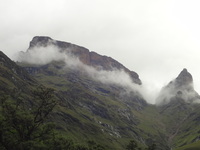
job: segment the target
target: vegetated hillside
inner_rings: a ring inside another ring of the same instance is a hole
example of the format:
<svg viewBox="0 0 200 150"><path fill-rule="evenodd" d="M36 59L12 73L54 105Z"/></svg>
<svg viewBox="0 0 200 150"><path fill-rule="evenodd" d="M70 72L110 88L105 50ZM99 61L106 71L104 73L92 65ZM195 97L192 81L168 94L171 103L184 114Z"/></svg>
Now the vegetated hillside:
<svg viewBox="0 0 200 150"><path fill-rule="evenodd" d="M51 115L49 121L56 123L56 128L58 132L80 144L85 144L93 142L100 144L106 149L113 150L120 149L125 149L131 140L137 141L139 145L144 148L155 143L157 150L166 150L179 147L199 140L199 119L200 113L199 108L199 104L193 102L198 101L199 97L198 93L193 89L193 80L191 74L185 69L180 73L178 77L161 90L161 93L158 99L161 103L157 106L147 104L144 99L138 91L133 89L140 86L141 82L137 73L129 70L115 60L109 57L99 55L84 48L73 44L53 40L48 37L35 37L31 42L28 51L21 53L21 57L27 56L29 60L32 53L37 57L35 49L43 50L47 49L45 56L49 55L48 50L57 49L61 55L58 56L63 59L53 59L53 61L38 63L29 62L27 59L21 59L24 61L15 64L1 52L0 71L1 92L11 93L12 89L16 89L32 101L31 95L31 91L37 87L39 83L54 89L55 98L58 100L58 104ZM67 60L61 56L67 54L69 54ZM118 76L126 78L128 80L121 80ZM74 57L79 59L80 61L74 61ZM68 65L66 64L72 60L72 64ZM107 75L113 75L113 80ZM130 75L130 81L126 75ZM125 82L131 81L131 85ZM96 80L100 77L101 80ZM93 73L92 77L90 73Z"/></svg>
<svg viewBox="0 0 200 150"><path fill-rule="evenodd" d="M135 91L129 91L127 95L127 89L119 85L113 84L106 84L92 78L80 68L78 70L71 67L66 67L66 62L62 61L53 61L44 65L34 65L24 62L20 64L41 83L54 88L59 91L60 105L60 110L63 111L61 116L57 121L62 129L66 131L73 138L82 137L86 140L90 139L94 139L102 144L114 149L124 149L130 139L134 139L144 145L150 145L155 142L157 145L157 149L170 149L173 147L178 147L198 140L199 133L195 131L199 130L198 125L198 120L199 112L198 110L199 104L193 104L199 97L198 93L194 91L193 84L193 80L191 75L185 68L175 80L170 82L166 87L162 89L159 98L160 104L158 107L147 104L141 96L141 94ZM61 51L68 51L80 59L86 65L102 70L112 71L115 67L118 69L123 69L130 74L130 71L111 58L104 56L98 55L98 59L92 58L91 54L92 52L82 47L64 42L56 41L48 37L34 37L27 52L37 48L43 47L48 49L49 45L53 45ZM136 84L142 84L135 72L136 76L131 76L133 80ZM107 58L107 64L103 61ZM67 117L65 119L61 119L63 117ZM108 63L109 62L116 62L114 63Z"/></svg>
<svg viewBox="0 0 200 150"><path fill-rule="evenodd" d="M166 143L163 141L164 135L163 131L157 131L160 125L159 117L157 112L155 106L148 105L141 95L141 94L136 91L131 90L118 84L107 84L93 78L88 74L83 71L85 68L74 69L73 67L66 67L65 61L51 61L53 62L43 65L35 65L23 62L18 64L22 66L41 83L58 91L58 96L60 100L60 107L57 111L53 120L58 123L58 127L66 132L68 136L72 137L79 142L85 142L88 140L94 140L99 143L108 147L108 149L124 149L131 139L134 139L144 146L150 145L157 141L158 146L166 150ZM100 58L95 62L98 62L98 66L88 65L98 69L96 70L112 72L115 66L121 66L116 69L123 69L129 73L132 71L129 71L116 61L110 58L111 62L115 62L111 68L104 67L104 63L101 65L102 60ZM138 75L135 77L131 76L135 85L142 84L134 81L139 81ZM40 44L38 43L36 48L44 47L49 48L47 44ZM67 50L73 51L77 51L81 47L70 49L67 46ZM31 46L27 52L32 50L35 48ZM98 55L103 59L108 57ZM41 36L39 41L44 41ZM61 43L57 41L56 43Z"/></svg>
<svg viewBox="0 0 200 150"><path fill-rule="evenodd" d="M199 142L195 142L191 144L188 144L188 145L175 149L178 150L200 150L200 142L198 141Z"/></svg>
<svg viewBox="0 0 200 150"><path fill-rule="evenodd" d="M0 90L5 92L7 93L11 92L9 90L17 88L15 89L17 89L25 91L28 89L27 87L34 84L35 83L35 79L31 77L30 76L26 71L17 65L7 57L4 53L0 51Z"/></svg>
<svg viewBox="0 0 200 150"><path fill-rule="evenodd" d="M0 127L0 149L5 150L31 149L35 149L43 147L45 150L45 144L40 139L49 139L50 135L48 132L52 131L47 121L47 115L55 105L55 98L51 101L49 98L54 95L53 91L48 89L41 85L22 68L17 65L12 61L5 55L0 51ZM49 94L44 92L48 92L49 90ZM49 137L43 137L48 135Z"/></svg>

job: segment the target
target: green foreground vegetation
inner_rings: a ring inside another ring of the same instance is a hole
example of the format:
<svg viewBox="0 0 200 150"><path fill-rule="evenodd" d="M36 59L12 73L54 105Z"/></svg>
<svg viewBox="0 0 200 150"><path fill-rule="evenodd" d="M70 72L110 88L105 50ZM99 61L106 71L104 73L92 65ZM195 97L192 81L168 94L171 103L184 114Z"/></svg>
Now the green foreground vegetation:
<svg viewBox="0 0 200 150"><path fill-rule="evenodd" d="M159 107L145 103L145 100L136 93L132 92L127 93L126 89L115 85L104 84L92 79L83 72L68 68L63 68L63 63L55 62L42 66L23 65L24 68L20 67L0 53L2 63L0 65L0 149L5 150L45 150L49 149L62 150L153 150L169 150L188 145L179 149L180 150L191 148L196 148L199 146L191 143L199 140L200 130L200 105L196 104L187 103L183 100L175 96L173 101L166 105ZM24 70L27 69L29 73Z"/></svg>
<svg viewBox="0 0 200 150"><path fill-rule="evenodd" d="M1 102L0 113L0 149L3 150L63 150L104 150L104 147L98 144L93 141L88 141L86 146L84 145L80 145L75 143L70 139L66 138L59 133L55 129L55 124L48 121L48 117L57 103L53 94L53 89L47 88L40 86L34 93L35 98L34 103L30 103L18 95L18 99L13 100L11 97L4 95L3 97L1 94L0 104Z"/></svg>
<svg viewBox="0 0 200 150"><path fill-rule="evenodd" d="M188 145L175 149L178 150L200 150L200 142L199 141L191 144L189 144Z"/></svg>
<svg viewBox="0 0 200 150"><path fill-rule="evenodd" d="M56 99L53 93L54 93L53 89L40 86L33 92L34 96L34 103L30 103L30 101L25 101L21 96L19 92L14 94L17 99L13 99L12 97L2 94L0 101L1 105L0 110L0 127L1 125L0 134L0 149L3 150L63 150L103 150L107 149L102 145L98 144L94 141L88 141L84 144L79 144L75 143L72 139L67 138L60 133L55 130L55 124L49 121L49 116L52 112L57 103ZM141 148L135 140L131 140L126 147L126 150L155 150L157 144L153 144L147 148Z"/></svg>

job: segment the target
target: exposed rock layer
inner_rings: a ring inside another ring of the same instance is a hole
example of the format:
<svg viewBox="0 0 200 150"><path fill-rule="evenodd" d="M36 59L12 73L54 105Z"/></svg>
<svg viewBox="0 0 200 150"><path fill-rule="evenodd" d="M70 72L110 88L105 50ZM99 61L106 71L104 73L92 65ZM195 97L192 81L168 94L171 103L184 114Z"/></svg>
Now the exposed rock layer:
<svg viewBox="0 0 200 150"><path fill-rule="evenodd" d="M57 47L62 51L68 51L79 58L81 62L82 62L87 65L92 66L96 68L106 70L121 69L128 73L131 77L134 83L139 84L141 84L141 81L137 73L133 71L131 71L124 66L122 64L110 57L100 55L95 52L91 52L87 49L83 47L73 44L61 41L56 41L49 37L39 36L35 36L30 43L29 49L27 50L30 50L36 47L43 47L52 46L52 45Z"/></svg>

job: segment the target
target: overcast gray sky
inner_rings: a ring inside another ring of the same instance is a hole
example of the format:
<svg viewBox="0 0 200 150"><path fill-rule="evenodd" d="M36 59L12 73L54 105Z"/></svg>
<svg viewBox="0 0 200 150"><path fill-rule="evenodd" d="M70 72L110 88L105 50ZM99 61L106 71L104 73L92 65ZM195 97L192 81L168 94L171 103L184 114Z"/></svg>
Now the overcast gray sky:
<svg viewBox="0 0 200 150"><path fill-rule="evenodd" d="M70 42L87 48L100 54L110 56L120 62L131 70L135 71L139 74L141 79L149 88L153 92L157 90L172 79L176 77L183 68L187 68L193 76L196 89L200 94L200 71L199 67L200 63L200 18L200 0L108 0L0 0L0 50L12 58L14 58L14 54L19 51L26 51L33 36L40 35L50 36L54 39Z"/></svg>

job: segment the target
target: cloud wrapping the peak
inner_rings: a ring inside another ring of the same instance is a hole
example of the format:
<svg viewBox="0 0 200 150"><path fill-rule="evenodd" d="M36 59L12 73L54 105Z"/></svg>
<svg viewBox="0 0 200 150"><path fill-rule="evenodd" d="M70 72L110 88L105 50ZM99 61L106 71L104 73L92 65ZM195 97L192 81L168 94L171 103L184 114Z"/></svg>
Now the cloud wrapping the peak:
<svg viewBox="0 0 200 150"><path fill-rule="evenodd" d="M163 105L167 104L172 101L175 100L180 99L184 101L189 103L192 102L200 102L200 98L199 94L195 91L193 87L193 83L188 84L183 86L177 85L177 79L174 79L167 85L162 88L157 98L156 99L156 104L159 105Z"/></svg>
<svg viewBox="0 0 200 150"><path fill-rule="evenodd" d="M37 46L28 50L26 51L28 52L20 52L17 58L17 61L22 62L24 62L37 65L44 65L49 63L53 61L64 61L65 63L65 67L79 71L84 74L87 75L93 79L102 83L105 84L113 85L122 87L125 89L126 93L131 93L129 92L134 91L136 93L140 93L143 97L148 103L155 103L159 105L164 104L166 104L170 102L172 98L178 96L186 101L191 101L191 99L195 102L195 98L199 100L198 95L194 90L193 85L184 86L180 88L181 87L177 87L176 79L171 82L172 83L167 86L165 86L160 92L159 86L156 88L147 82L143 82L143 85L138 85L134 83L133 82L129 74L128 74L123 70L121 68L121 70L114 68L111 70L105 70L97 68L90 66L87 65L81 62L78 57L74 56L71 52L71 49L61 50L57 47L53 45L45 47L39 47ZM181 93L179 91L182 93L178 95L177 93Z"/></svg>
<svg viewBox="0 0 200 150"><path fill-rule="evenodd" d="M79 58L70 53L70 49L65 50L61 50L54 46L50 46L46 47L37 47L30 49L26 52L20 52L17 58L17 61L36 65L44 65L49 63L53 61L64 61L66 65L63 69L65 69L65 67L76 70L86 75L87 75L93 79L102 83L111 85L123 87L127 94L133 91L137 93L139 93L145 97L147 101L151 103L148 98L151 97L147 93L148 93L144 87L140 85L135 84L128 73L127 73L122 69L118 70L120 69L113 68L112 70L108 70L98 69L94 67L86 65L79 60ZM147 97L146 94L148 95Z"/></svg>
<svg viewBox="0 0 200 150"><path fill-rule="evenodd" d="M25 52L20 52L17 57L17 61L22 62L31 63L29 64L43 65L47 64L53 61L60 61L65 60L65 55L64 55L60 52L59 51L56 47L52 46L47 48L43 47L37 47L27 51L27 52L23 53Z"/></svg>

